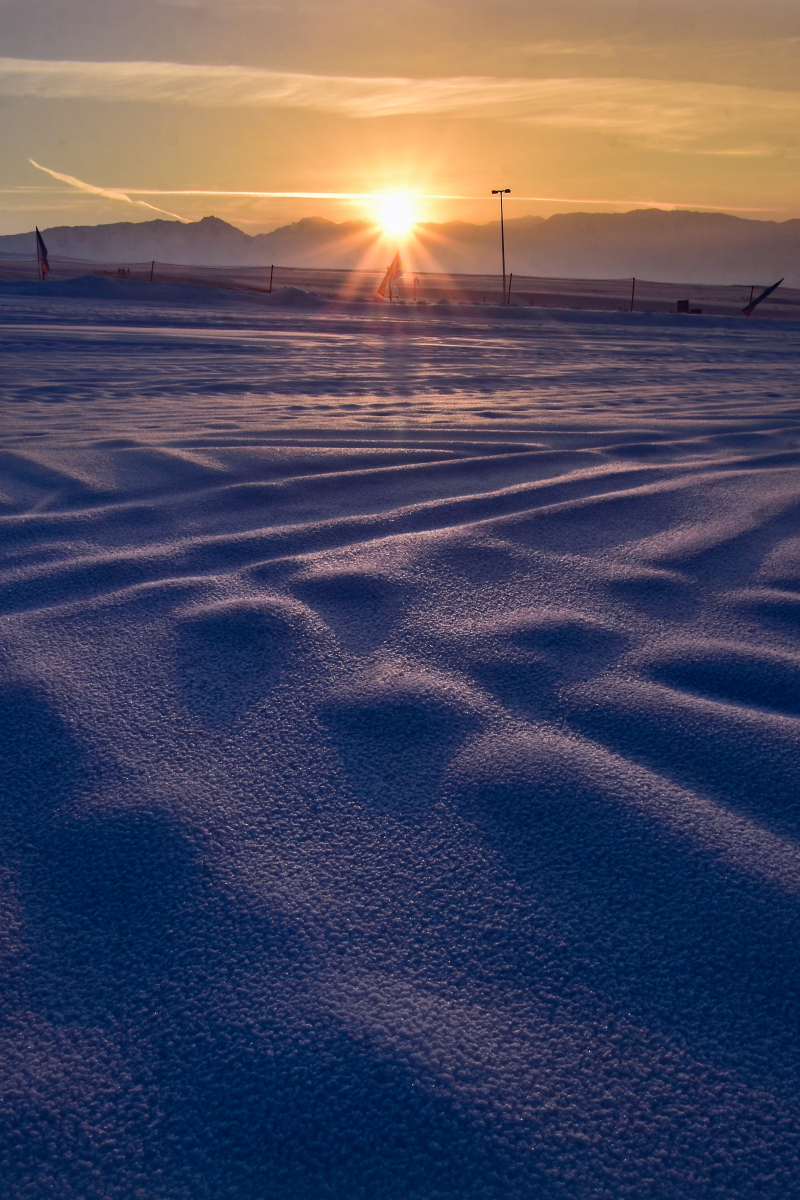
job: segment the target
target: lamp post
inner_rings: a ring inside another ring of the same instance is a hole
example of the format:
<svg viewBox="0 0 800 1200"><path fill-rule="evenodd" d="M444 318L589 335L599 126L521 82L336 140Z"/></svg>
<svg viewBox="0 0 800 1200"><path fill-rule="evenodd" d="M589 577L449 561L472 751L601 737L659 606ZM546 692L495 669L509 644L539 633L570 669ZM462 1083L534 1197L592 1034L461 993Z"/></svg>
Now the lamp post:
<svg viewBox="0 0 800 1200"><path fill-rule="evenodd" d="M504 234L503 200L503 196L510 193L511 189L492 189L492 195L499 195L500 199L501 244L503 287L503 303L507 303L506 296L506 274L505 257Z"/></svg>

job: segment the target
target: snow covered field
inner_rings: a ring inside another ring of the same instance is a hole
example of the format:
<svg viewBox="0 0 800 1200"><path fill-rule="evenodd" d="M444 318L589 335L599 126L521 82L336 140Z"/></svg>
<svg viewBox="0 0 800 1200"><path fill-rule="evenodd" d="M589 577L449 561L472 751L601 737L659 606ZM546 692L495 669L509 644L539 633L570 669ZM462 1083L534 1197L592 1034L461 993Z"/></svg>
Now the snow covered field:
<svg viewBox="0 0 800 1200"><path fill-rule="evenodd" d="M150 305L129 300L123 283L86 300L1 293L0 856L0 1174L4 1196L68 1200L684 1200L716 1196L783 1199L800 1192L800 803L800 328L782 323L606 314L273 306L153 286Z"/></svg>

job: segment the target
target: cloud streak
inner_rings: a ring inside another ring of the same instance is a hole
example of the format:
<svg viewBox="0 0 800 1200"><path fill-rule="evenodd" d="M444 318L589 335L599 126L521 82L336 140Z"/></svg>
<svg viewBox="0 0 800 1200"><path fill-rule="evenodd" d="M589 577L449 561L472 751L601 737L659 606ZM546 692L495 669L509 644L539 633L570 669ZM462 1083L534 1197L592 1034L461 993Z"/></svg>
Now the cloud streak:
<svg viewBox="0 0 800 1200"><path fill-rule="evenodd" d="M164 62L81 62L0 58L0 95L63 99L180 104L201 107L302 108L357 119L399 116L427 116L507 119L555 128L608 132L672 149L757 128L775 131L794 129L800 116L800 93L708 83L685 83L639 78L565 78L511 79L471 76L418 79L395 77L369 78L302 74L232 66L192 65Z"/></svg>
<svg viewBox="0 0 800 1200"><path fill-rule="evenodd" d="M235 199L320 199L342 201L376 201L385 196L386 192L272 191L205 189L171 189L109 188L88 183L73 176L57 172L28 159L34 167L86 194L129 203L139 204L183 221L188 219L155 207L146 202L132 200L131 196L209 197ZM590 199L585 198L520 195L514 195L514 200L552 203L627 207L644 207L671 210L689 208L715 212L753 212L778 211L755 208L737 208L649 200ZM490 195L439 194L416 192L403 193L415 199L458 201L490 201ZM49 190L41 189L14 188L0 190L17 192Z"/></svg>
<svg viewBox="0 0 800 1200"><path fill-rule="evenodd" d="M37 169L46 173L56 180L65 183L82 192L113 200L125 202L132 205L140 206L185 222L188 219L157 207L143 200L133 200L125 191L100 187L78 179L70 175L57 172L39 164L32 159L27 160Z"/></svg>

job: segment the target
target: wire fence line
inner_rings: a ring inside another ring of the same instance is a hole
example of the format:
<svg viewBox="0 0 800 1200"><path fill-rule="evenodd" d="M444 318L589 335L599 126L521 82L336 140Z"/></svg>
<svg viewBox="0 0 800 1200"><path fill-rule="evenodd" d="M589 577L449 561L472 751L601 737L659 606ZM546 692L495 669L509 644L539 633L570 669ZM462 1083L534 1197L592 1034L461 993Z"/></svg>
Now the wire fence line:
<svg viewBox="0 0 800 1200"><path fill-rule="evenodd" d="M313 292L326 299L349 301L372 301L383 274L380 270L335 268L287 267L276 264L248 267L211 267L146 260L137 262L101 262L50 255L51 274L42 285L89 276L116 278L138 283L183 284L264 294L287 286ZM407 271L393 286L392 297L375 303L460 304L498 304L627 312L630 308L631 278L596 280L514 275L504 298L501 276L478 274L454 274ZM635 306L639 311L666 312L702 312L714 315L732 315L742 311L757 284L725 285L667 283L636 279ZM800 289L782 288L757 310L760 317L800 319ZM39 280L35 258L0 255L0 284Z"/></svg>

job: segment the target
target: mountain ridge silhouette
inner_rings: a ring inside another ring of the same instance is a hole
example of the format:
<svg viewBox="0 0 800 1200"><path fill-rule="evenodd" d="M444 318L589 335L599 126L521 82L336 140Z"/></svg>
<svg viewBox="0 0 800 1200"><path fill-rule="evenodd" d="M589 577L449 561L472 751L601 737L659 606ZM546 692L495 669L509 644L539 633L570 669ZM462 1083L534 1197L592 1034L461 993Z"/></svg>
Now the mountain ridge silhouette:
<svg viewBox="0 0 800 1200"><path fill-rule="evenodd" d="M662 282L732 283L768 283L784 275L788 286L800 286L800 218L777 222L689 210L636 209L620 214L575 212L548 217L528 216L506 218L507 268L517 274L550 278L619 278L632 275ZM50 255L99 262L140 262L148 260L199 266L261 266L358 268L384 266L397 246L369 220L338 222L311 216L269 232L251 235L214 215L189 223L161 219L90 226L60 226L42 230ZM453 221L419 223L413 240L402 250L407 269L471 274L497 273L499 260L499 221L482 224ZM0 256L35 256L34 233L0 235Z"/></svg>

